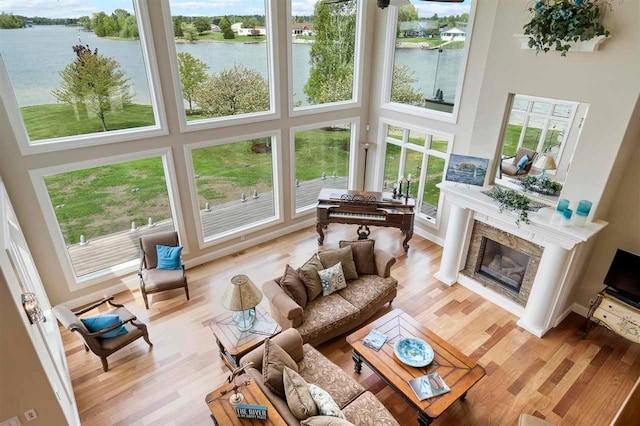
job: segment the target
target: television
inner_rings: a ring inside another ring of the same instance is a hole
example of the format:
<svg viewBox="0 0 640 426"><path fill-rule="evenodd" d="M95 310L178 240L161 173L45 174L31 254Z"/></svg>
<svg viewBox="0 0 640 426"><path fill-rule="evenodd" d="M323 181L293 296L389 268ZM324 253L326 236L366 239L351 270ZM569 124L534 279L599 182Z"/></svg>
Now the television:
<svg viewBox="0 0 640 426"><path fill-rule="evenodd" d="M636 303L640 303L640 255L618 249L615 255L608 272L604 280L604 284L613 289L622 296Z"/></svg>

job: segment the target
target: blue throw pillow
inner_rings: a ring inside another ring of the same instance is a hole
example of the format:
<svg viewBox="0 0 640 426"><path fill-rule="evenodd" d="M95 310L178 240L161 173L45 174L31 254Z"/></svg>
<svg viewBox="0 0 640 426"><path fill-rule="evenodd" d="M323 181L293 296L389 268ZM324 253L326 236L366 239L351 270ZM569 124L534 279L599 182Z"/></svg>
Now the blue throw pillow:
<svg viewBox="0 0 640 426"><path fill-rule="evenodd" d="M518 161L517 166L517 168L518 170L523 169L526 164L529 160L528 154L527 156L526 154Z"/></svg>
<svg viewBox="0 0 640 426"><path fill-rule="evenodd" d="M156 268L159 269L171 270L175 270L182 269L182 266L180 258L183 247L181 246L170 246L158 245L156 246L158 262Z"/></svg>
<svg viewBox="0 0 640 426"><path fill-rule="evenodd" d="M113 314L105 314L81 319L82 322L89 331L90 332L95 332L112 327L120 323L121 321L120 316ZM121 327L114 330L99 337L100 338L110 338L125 334L128 332L125 326L123 324Z"/></svg>

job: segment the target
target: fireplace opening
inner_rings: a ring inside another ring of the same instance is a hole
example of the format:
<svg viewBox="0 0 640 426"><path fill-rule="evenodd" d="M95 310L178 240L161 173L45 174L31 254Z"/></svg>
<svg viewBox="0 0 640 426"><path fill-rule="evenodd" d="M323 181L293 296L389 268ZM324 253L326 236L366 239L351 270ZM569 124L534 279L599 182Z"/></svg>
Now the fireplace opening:
<svg viewBox="0 0 640 426"><path fill-rule="evenodd" d="M507 290L517 294L520 290L526 273L530 258L529 256L517 250L487 238L483 236L481 245L480 256L481 261L478 264L477 273L497 283Z"/></svg>

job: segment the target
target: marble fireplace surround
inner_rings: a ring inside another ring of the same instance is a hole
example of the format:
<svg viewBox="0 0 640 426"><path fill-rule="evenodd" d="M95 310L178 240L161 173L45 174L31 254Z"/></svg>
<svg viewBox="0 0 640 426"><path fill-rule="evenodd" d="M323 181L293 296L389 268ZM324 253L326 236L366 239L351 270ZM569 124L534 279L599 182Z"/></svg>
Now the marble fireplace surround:
<svg viewBox="0 0 640 426"><path fill-rule="evenodd" d="M438 185L451 207L440 269L435 275L436 279L448 285L452 285L456 282L470 289L519 317L518 325L540 338L549 330L557 325L570 311L571 303L568 299L574 283L568 278L575 265L574 260L576 252L582 248L584 243L592 238L608 224L599 220L588 223L584 228L567 227L551 224L549 218L541 213L529 213L530 224L515 225L517 214L508 211L500 212L498 205L494 200L481 192L491 188L485 187L477 187L449 182L444 182ZM488 287L461 272L465 267L470 246L473 228L476 221L500 230L542 247L543 250L525 307Z"/></svg>

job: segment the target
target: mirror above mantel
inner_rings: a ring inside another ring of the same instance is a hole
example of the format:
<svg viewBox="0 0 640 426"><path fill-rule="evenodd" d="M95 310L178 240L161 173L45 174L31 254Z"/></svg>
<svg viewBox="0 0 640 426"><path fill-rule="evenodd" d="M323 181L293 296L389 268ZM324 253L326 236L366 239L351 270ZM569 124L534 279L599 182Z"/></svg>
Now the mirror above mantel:
<svg viewBox="0 0 640 426"><path fill-rule="evenodd" d="M519 94L510 94L507 113L498 149L498 159L494 182L497 185L523 192L535 200L551 206L555 206L561 194L579 139L581 126L586 115L589 105L573 101L553 99Z"/></svg>

